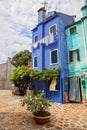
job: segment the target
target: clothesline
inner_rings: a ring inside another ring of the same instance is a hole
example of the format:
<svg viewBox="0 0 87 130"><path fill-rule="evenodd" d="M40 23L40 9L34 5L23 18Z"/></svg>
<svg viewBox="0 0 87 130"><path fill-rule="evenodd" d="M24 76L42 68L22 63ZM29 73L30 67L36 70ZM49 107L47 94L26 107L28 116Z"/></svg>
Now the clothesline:
<svg viewBox="0 0 87 130"><path fill-rule="evenodd" d="M32 47L33 46L35 48L37 48L40 42L40 44L45 44L47 46L52 43L54 42L54 35L49 35L51 36L47 36L38 41L39 42L33 43Z"/></svg>

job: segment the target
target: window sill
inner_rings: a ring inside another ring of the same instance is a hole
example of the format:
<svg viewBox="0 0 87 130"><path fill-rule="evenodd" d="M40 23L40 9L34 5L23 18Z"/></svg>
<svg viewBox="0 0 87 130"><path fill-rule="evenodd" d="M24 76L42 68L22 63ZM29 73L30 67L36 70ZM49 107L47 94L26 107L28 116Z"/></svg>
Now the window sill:
<svg viewBox="0 0 87 130"><path fill-rule="evenodd" d="M56 63L50 63L50 65L54 65L58 64L58 62Z"/></svg>
<svg viewBox="0 0 87 130"><path fill-rule="evenodd" d="M81 61L71 61L73 62L69 62L69 64L80 62Z"/></svg>
<svg viewBox="0 0 87 130"><path fill-rule="evenodd" d="M56 92L60 90L48 90L54 92L52 91Z"/></svg>

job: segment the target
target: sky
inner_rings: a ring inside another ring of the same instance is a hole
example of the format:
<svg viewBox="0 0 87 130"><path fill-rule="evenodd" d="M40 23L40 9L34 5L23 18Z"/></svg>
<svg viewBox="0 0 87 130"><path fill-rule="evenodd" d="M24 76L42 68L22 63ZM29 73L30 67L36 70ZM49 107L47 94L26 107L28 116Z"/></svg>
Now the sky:
<svg viewBox="0 0 87 130"><path fill-rule="evenodd" d="M26 49L30 51L31 51L32 45L32 31L31 31L37 24L38 19L37 18L37 10L44 6L43 5L44 0L0 0L0 64L6 62L7 58L8 57L12 57L17 53ZM54 11L54 10L58 12L62 12L69 15L74 15L78 16L76 18L77 21L80 17L81 19L81 8L84 3L84 0L46 0L47 3L46 10L47 8L47 12Z"/></svg>

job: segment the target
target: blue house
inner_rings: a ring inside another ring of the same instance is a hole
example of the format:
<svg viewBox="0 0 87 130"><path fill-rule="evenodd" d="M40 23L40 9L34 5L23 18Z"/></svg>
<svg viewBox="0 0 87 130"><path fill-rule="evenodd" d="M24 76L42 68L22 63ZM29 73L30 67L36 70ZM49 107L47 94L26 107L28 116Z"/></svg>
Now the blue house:
<svg viewBox="0 0 87 130"><path fill-rule="evenodd" d="M38 23L36 27L32 30L32 61L33 65L32 68L36 70L41 71L44 69L42 68L48 68L46 69L61 67L61 70L60 75L57 82L56 83L58 87L59 88L51 89L51 87L49 85L48 81L36 80L33 83L33 84L37 89L44 90L46 98L51 99L52 99L57 102L61 103L65 103L64 92L68 90L68 77L67 79L68 73L68 62L66 40L65 27L69 25L74 23L73 17L65 14L56 12L54 11L47 14L45 9L44 7L38 10Z"/></svg>

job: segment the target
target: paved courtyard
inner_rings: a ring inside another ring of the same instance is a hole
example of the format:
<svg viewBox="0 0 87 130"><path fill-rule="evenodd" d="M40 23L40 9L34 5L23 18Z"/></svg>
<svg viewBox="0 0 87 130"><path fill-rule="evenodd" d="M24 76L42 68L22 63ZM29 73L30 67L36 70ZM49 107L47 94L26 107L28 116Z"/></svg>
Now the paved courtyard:
<svg viewBox="0 0 87 130"><path fill-rule="evenodd" d="M87 106L86 106L83 104L73 104L75 103L69 104L63 104L53 103L53 104L49 109L49 110L52 114L52 115L51 119L49 123L43 125L39 125L34 122L32 118L32 114L23 107L20 104L20 100L24 97L18 96L16 96L12 95L11 91L7 90L0 90L0 130L87 130Z"/></svg>

